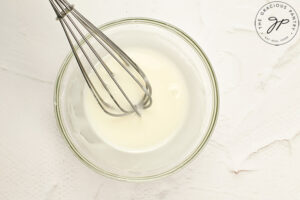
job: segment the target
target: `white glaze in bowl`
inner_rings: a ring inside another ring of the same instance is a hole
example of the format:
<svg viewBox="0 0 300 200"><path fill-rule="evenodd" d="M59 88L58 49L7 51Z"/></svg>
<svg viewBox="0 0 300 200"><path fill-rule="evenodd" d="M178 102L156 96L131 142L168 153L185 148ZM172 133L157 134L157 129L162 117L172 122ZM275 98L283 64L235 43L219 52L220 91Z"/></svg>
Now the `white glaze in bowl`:
<svg viewBox="0 0 300 200"><path fill-rule="evenodd" d="M107 176L123 180L145 180L154 179L172 173L186 164L197 154L206 142L215 124L217 115L218 103L218 96L216 82L213 72L208 60L203 52L195 42L184 33L171 25L153 20L147 19L126 19L110 23L99 28L106 34L118 45L124 49L132 47L141 47L155 50L165 55L175 61L186 81L190 96L188 114L183 125L174 136L165 144L151 151L141 152L133 152L123 151L113 147L97 137L85 115L84 110L82 107L83 91L85 83L79 70L75 60L71 53L66 59L59 74L55 96L55 108L59 125L63 134L71 147L79 158L85 163L100 173ZM104 51L101 56L105 55Z"/></svg>

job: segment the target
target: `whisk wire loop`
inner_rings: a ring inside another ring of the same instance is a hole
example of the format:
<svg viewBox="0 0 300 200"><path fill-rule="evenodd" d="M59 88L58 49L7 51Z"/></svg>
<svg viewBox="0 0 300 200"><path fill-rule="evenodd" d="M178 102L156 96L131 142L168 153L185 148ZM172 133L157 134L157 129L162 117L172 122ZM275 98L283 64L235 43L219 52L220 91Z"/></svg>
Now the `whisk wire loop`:
<svg viewBox="0 0 300 200"><path fill-rule="evenodd" d="M152 88L145 74L132 59L111 40L101 31L75 9L74 6L69 3L65 0L49 0L57 16L57 20L60 22L82 74L88 86L97 102L104 112L112 116L122 116L134 113L138 114L140 117L139 107L145 109L150 107L152 103ZM143 96L138 104L134 104L130 98L116 79L113 72L111 71L109 67L104 61L79 27L79 25L84 28L83 30L88 32L90 36L96 40L106 51L132 79L144 93ZM114 84L131 108L132 109L127 108L125 109L110 90L104 80L98 72L89 55L83 47L83 44L86 44L92 53L97 59ZM79 50L80 50L91 69L112 101L109 103L102 98L90 77L77 52ZM113 106L111 102L113 102Z"/></svg>

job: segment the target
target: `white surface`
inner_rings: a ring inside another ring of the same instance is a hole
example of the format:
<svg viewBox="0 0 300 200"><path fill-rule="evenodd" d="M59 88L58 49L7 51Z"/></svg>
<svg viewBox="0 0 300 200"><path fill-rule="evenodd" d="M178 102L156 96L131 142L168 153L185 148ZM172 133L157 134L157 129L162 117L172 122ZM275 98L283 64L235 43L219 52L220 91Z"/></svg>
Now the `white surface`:
<svg viewBox="0 0 300 200"><path fill-rule="evenodd" d="M73 0L79 9L97 24L124 17L140 16L160 19L180 27L193 37L204 49L211 61L218 77L221 97L220 113L218 123L213 135L203 152L189 165L174 175L154 182L140 183L128 183L111 180L97 174L82 164L71 152L59 132L54 118L52 101L55 78L61 63L69 49L60 26L54 19L54 14L48 2L31 0L23 1L12 0L1 2L0 13L1 34L0 43L0 111L1 130L0 139L0 200L21 200L50 200L137 199L141 200L170 199L249 200L279 200L283 199L296 200L300 198L300 78L300 46L299 33L290 44L277 47L264 43L257 35L254 28L254 19L257 11L267 1L257 0L206 0L166 1L150 0L146 1L136 0ZM300 2L296 0L288 1L300 15Z"/></svg>

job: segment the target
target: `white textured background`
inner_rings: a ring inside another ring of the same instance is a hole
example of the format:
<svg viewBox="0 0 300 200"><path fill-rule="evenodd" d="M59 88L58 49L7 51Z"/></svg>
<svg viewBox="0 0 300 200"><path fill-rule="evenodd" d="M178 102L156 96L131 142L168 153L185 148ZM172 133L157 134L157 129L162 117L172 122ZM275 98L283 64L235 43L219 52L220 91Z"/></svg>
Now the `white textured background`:
<svg viewBox="0 0 300 200"><path fill-rule="evenodd" d="M119 182L102 177L83 165L73 154L60 134L56 125L53 109L53 91L57 72L69 48L60 26L54 19L54 14L48 0L1 0L0 9L0 200L173 200L192 200L196 199L215 200L300 200L300 39L299 33L289 44L277 47L266 44L257 35L254 28L254 18L259 8L268 1L260 0L84 0L73 0L79 10L96 24L101 24L118 18L139 16L159 19L175 25L187 32L202 46L213 64L219 82L221 101L219 120L213 135L203 152L189 165L174 175L154 182L138 183ZM300 15L300 0L287 0L296 10Z"/></svg>

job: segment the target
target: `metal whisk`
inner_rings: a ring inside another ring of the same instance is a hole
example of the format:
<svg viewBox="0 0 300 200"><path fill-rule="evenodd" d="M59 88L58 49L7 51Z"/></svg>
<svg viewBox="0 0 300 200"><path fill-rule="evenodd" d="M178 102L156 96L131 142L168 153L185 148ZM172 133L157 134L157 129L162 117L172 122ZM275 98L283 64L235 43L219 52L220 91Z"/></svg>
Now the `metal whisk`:
<svg viewBox="0 0 300 200"><path fill-rule="evenodd" d="M112 116L122 116L134 113L140 115L138 108L142 108L145 109L150 107L152 103L151 95L152 91L150 83L144 73L130 57L123 51L102 32L75 9L73 5L69 4L66 0L49 0L65 33L81 72L86 82L97 102L104 112ZM132 100L115 77L115 75L101 57L99 53L85 36L84 32L87 32L94 38L114 60L118 63L119 67L127 73L132 81L138 86L142 93L141 97L138 102L134 103ZM100 66L109 75L107 76L120 94L116 96L116 91L112 91L97 68ZM99 65L94 65L85 48L83 48L83 44L87 45L89 49L96 58ZM90 78L91 72L95 74L102 87L102 91L100 92L95 85L94 81ZM86 60L90 68L92 69L90 74L87 70L82 61L82 58ZM105 92L107 97L111 100L104 99L100 94ZM77 52L78 50L83 54L81 59ZM121 102L119 100L120 96L125 99ZM124 104L125 101L127 105Z"/></svg>

